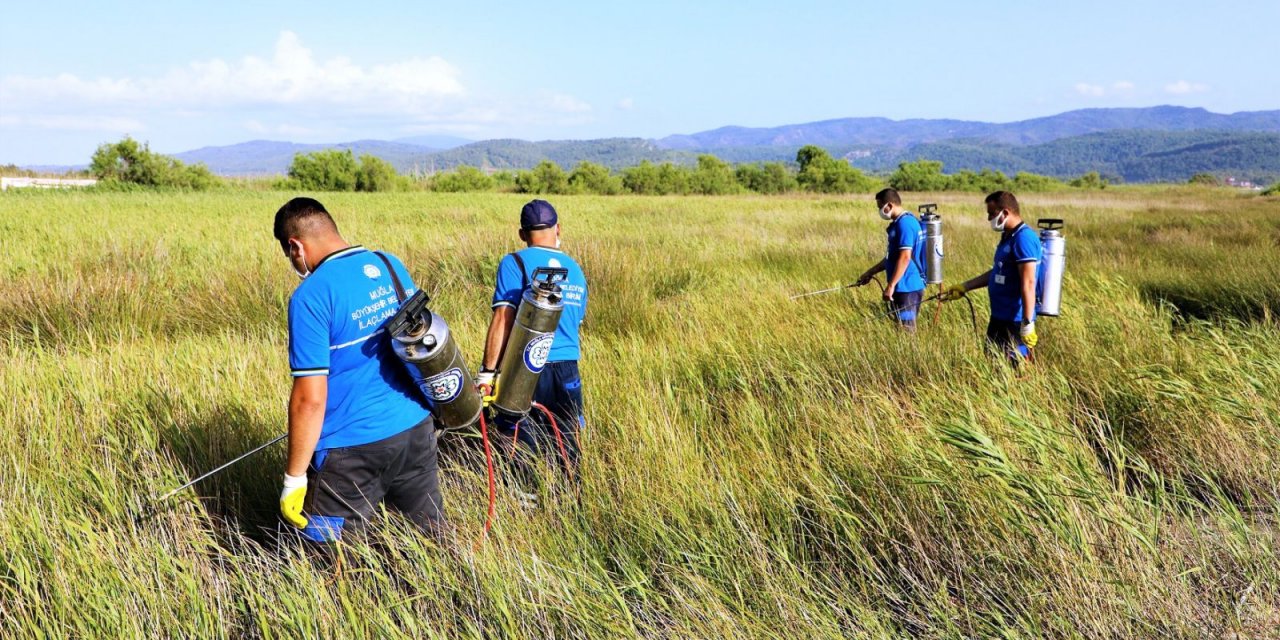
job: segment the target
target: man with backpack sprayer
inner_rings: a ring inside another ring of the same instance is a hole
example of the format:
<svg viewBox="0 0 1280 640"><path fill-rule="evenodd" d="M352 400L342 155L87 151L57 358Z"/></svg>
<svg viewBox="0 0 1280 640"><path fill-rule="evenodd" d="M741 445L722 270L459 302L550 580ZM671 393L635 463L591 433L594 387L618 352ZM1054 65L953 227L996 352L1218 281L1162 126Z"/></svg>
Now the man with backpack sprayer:
<svg viewBox="0 0 1280 640"><path fill-rule="evenodd" d="M988 221L993 231L1002 233L995 251L992 270L946 289L939 299L945 302L961 299L970 291L986 287L989 295L991 315L987 330L987 339L992 346L1002 352L1015 364L1021 359L1030 359L1038 340L1035 323L1036 313L1038 267L1042 256L1041 242L1036 232L1023 221L1016 197L1008 191L995 191L985 198Z"/></svg>
<svg viewBox="0 0 1280 640"><path fill-rule="evenodd" d="M922 302L925 286L925 238L920 222L913 213L904 209L898 192L892 188L886 188L876 194L875 199L879 216L889 222L886 231L888 241L885 258L869 268L855 282L856 287L866 285L874 276L882 271L886 273L887 283L882 293L884 300L891 305L891 311L899 325L907 331L914 332L919 308Z"/></svg>
<svg viewBox="0 0 1280 640"><path fill-rule="evenodd" d="M481 368L476 377L476 384L486 390L486 403L499 409L498 427L501 432L538 453L552 448L551 443L556 442L568 470L576 469L578 454L578 432L584 424L581 376L579 370L580 347L579 328L586 312L588 290L585 275L577 263L560 249L561 230L556 210L548 201L534 199L521 210L519 236L527 247L503 257L498 266L492 305L493 311ZM563 304L554 332L534 338L522 352L523 362L508 362L504 356L523 301L532 284L537 290L541 273L557 272L557 279L548 285L558 288L556 305ZM538 376L532 402L547 412L534 412L516 421L502 412L502 386L513 368L522 366Z"/></svg>

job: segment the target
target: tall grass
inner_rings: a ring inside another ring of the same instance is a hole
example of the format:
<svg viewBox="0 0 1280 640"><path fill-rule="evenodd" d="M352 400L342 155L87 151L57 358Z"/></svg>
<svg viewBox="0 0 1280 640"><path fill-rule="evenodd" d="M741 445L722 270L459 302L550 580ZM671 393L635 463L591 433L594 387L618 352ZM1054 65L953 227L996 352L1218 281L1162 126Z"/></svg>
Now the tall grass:
<svg viewBox="0 0 1280 640"><path fill-rule="evenodd" d="M198 486L147 520L134 518L149 498L283 431L287 389L284 308L295 281L270 234L270 216L292 193L7 193L0 197L0 390L0 635L15 637L1187 637L1276 637L1280 622L1280 430L1280 344L1274 319L1275 245L1280 223L1266 201L1181 188L1028 196L1028 217L1065 217L1070 240L1064 316L1042 321L1038 364L1015 371L986 355L963 307L927 308L914 340L892 330L868 288L791 302L787 295L849 281L882 253L883 231L868 198L558 198L567 250L579 258L592 283L582 362L588 403L581 490L577 496L550 477L544 506L528 512L503 493L494 534L476 549L485 507L484 476L467 457L453 458L442 471L452 532L442 540L423 538L393 516L368 540L341 547L339 568L274 541L275 504L284 451L277 448ZM519 196L414 194L322 195L349 239L401 255L453 327L474 365L488 321L487 301L497 260L514 247ZM975 196L948 194L910 199L940 200L948 234L948 280L984 271L994 243Z"/></svg>

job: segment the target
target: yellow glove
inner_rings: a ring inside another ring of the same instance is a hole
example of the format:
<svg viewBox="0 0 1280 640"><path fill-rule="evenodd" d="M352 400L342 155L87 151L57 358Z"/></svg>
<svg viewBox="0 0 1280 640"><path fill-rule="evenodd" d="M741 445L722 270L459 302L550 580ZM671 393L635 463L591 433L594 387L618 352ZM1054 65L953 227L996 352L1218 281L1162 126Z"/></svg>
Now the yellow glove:
<svg viewBox="0 0 1280 640"><path fill-rule="evenodd" d="M967 292L963 284L957 284L948 288L939 296L939 300L946 302L957 300L966 296Z"/></svg>
<svg viewBox="0 0 1280 640"><path fill-rule="evenodd" d="M1023 343L1029 348L1035 348L1038 341L1038 336L1035 329L1035 321L1030 322L1024 322L1020 328L1020 336Z"/></svg>
<svg viewBox="0 0 1280 640"><path fill-rule="evenodd" d="M280 500L280 508L282 516L286 522L298 528L305 528L309 523L307 518L302 513L304 501L307 489L307 479L305 475L296 477L285 473L283 488Z"/></svg>
<svg viewBox="0 0 1280 640"><path fill-rule="evenodd" d="M497 392L497 380L496 372L483 370L476 375L476 385L481 394L482 400L482 407L488 408L496 398Z"/></svg>

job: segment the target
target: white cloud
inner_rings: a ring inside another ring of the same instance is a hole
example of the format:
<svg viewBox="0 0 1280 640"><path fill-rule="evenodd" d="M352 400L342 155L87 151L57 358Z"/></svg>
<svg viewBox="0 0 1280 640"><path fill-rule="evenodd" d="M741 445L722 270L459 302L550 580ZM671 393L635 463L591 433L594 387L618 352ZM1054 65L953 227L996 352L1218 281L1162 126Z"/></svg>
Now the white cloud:
<svg viewBox="0 0 1280 640"><path fill-rule="evenodd" d="M0 127L13 128L31 128L70 131L123 133L138 133L146 130L145 124L133 118L91 115L44 115L38 116L0 115Z"/></svg>
<svg viewBox="0 0 1280 640"><path fill-rule="evenodd" d="M1074 87L1076 92L1082 95L1093 97L1100 97L1106 94L1106 90L1103 86L1090 84L1081 82L1076 84Z"/></svg>
<svg viewBox="0 0 1280 640"><path fill-rule="evenodd" d="M5 113L24 119L22 124L11 122L5 126L35 126L38 115L47 126L72 130L102 130L131 133L143 130L141 123L195 117L210 121L218 119L259 134L305 137L331 135L340 131L383 130L387 128L428 127L438 131L507 132L528 125L575 125L592 120L593 105L562 91L542 90L517 98L493 89L477 91L465 85L461 69L440 56L418 57L375 64L360 63L342 55L319 59L294 32L284 30L267 56L246 55L236 59L217 58L191 62L152 76L81 77L69 72L46 76L9 75L0 78L0 101ZM113 118L113 113L127 113L135 119Z"/></svg>
<svg viewBox="0 0 1280 640"><path fill-rule="evenodd" d="M618 101L617 108L621 110L630 110L634 108L634 102L633 98L629 97L625 97Z"/></svg>
<svg viewBox="0 0 1280 640"><path fill-rule="evenodd" d="M416 58L389 64L361 66L342 56L319 62L292 31L281 32L270 60L249 55L234 63L218 59L194 62L157 77L84 79L65 73L50 77L8 76L0 80L0 99L8 104L66 104L72 101L100 105L143 105L149 107L191 107L310 104L382 104L402 108L420 106L423 101L465 94L457 68L438 57Z"/></svg>
<svg viewBox="0 0 1280 640"><path fill-rule="evenodd" d="M1135 89L1134 83L1127 81L1117 81L1112 84L1112 89L1116 91L1123 92L1131 91Z"/></svg>
<svg viewBox="0 0 1280 640"><path fill-rule="evenodd" d="M1180 81L1165 85L1164 89L1168 94L1181 95L1204 92L1209 89L1208 85L1189 82L1185 80L1178 80Z"/></svg>

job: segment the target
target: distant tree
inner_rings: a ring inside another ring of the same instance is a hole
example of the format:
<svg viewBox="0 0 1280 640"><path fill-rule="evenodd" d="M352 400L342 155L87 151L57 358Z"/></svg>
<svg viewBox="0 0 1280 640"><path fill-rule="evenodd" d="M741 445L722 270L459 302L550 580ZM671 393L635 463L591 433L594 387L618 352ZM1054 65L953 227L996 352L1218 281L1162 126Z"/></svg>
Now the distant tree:
<svg viewBox="0 0 1280 640"><path fill-rule="evenodd" d="M942 172L943 163L938 161L918 160L914 162L904 162L899 164L897 169L888 179L888 184L896 190L917 192L924 191L938 191L947 190L952 184L951 179Z"/></svg>
<svg viewBox="0 0 1280 640"><path fill-rule="evenodd" d="M517 172L515 179L517 188L521 193L538 194L563 194L569 192L569 185L568 176L558 164L549 160L543 160L536 165L533 170Z"/></svg>
<svg viewBox="0 0 1280 640"><path fill-rule="evenodd" d="M735 172L736 180L745 188L756 193L767 194L780 194L798 190L798 183L794 174L787 166L779 162L769 162L761 164L750 164L740 165Z"/></svg>
<svg viewBox="0 0 1280 640"><path fill-rule="evenodd" d="M568 180L571 192L604 195L615 195L623 192L624 188L622 177L611 174L610 170L605 166L587 161L581 161L570 173Z"/></svg>
<svg viewBox="0 0 1280 640"><path fill-rule="evenodd" d="M1280 181L1278 181L1273 183L1266 189L1262 192L1262 195L1267 196L1273 196L1280 195Z"/></svg>
<svg viewBox="0 0 1280 640"><path fill-rule="evenodd" d="M218 185L221 181L202 164L187 165L171 157L151 152L147 143L140 144L128 136L118 142L100 145L91 157L90 173L103 182L132 184L154 187L171 187L200 190Z"/></svg>
<svg viewBox="0 0 1280 640"><path fill-rule="evenodd" d="M434 174L428 182L428 186L432 191L443 192L475 192L491 190L495 185L494 180L479 169L474 167L464 165L456 167L453 171Z"/></svg>
<svg viewBox="0 0 1280 640"><path fill-rule="evenodd" d="M727 163L713 155L703 154L697 157L697 166L689 177L689 189L691 193L707 195L721 195L737 193L741 191L741 187L736 179L733 167Z"/></svg>
<svg viewBox="0 0 1280 640"><path fill-rule="evenodd" d="M1091 171L1069 182L1070 186L1078 188L1091 189L1105 189L1108 185L1108 180L1104 178L1096 171Z"/></svg>
<svg viewBox="0 0 1280 640"><path fill-rule="evenodd" d="M356 190L368 192L391 191L400 189L404 184L404 180L390 163L378 157L368 154L363 154L360 159L360 165L357 173Z"/></svg>
<svg viewBox="0 0 1280 640"><path fill-rule="evenodd" d="M1027 172L1018 172L1013 179L1012 190L1016 192L1029 192L1048 191L1061 188L1066 185L1055 178Z"/></svg>
<svg viewBox="0 0 1280 640"><path fill-rule="evenodd" d="M854 193L871 191L880 183L866 176L843 159L832 158L826 150L814 145L806 145L797 151L797 162L800 168L796 178L799 185L806 190L822 193Z"/></svg>
<svg viewBox="0 0 1280 640"><path fill-rule="evenodd" d="M321 191L355 191L359 182L360 166L351 151L331 149L295 155L288 170L289 179L298 189Z"/></svg>
<svg viewBox="0 0 1280 640"><path fill-rule="evenodd" d="M663 195L681 195L689 193L690 185L690 171L670 162L665 162L658 166L658 194Z"/></svg>
<svg viewBox="0 0 1280 640"><path fill-rule="evenodd" d="M627 191L639 195L655 195L659 193L659 183L660 179L658 167L647 160L643 160L637 165L623 169L622 174L623 185Z"/></svg>
<svg viewBox="0 0 1280 640"><path fill-rule="evenodd" d="M1196 173L1189 178L1188 184L1192 185L1213 187L1222 186L1222 181L1214 175L1209 173Z"/></svg>

